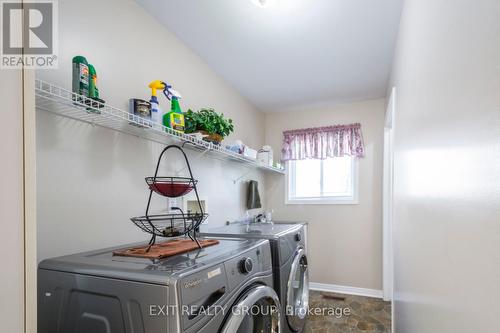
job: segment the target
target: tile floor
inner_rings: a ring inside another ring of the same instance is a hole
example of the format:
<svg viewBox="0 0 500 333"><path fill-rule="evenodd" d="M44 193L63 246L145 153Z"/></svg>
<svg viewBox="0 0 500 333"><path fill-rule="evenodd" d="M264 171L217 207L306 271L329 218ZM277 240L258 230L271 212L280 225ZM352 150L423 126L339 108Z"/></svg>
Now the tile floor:
<svg viewBox="0 0 500 333"><path fill-rule="evenodd" d="M391 333L391 304L380 299L358 296L344 295L314 291L310 291L310 307L319 309L316 315L309 315L304 332L305 333L363 333L367 332L380 333Z"/></svg>

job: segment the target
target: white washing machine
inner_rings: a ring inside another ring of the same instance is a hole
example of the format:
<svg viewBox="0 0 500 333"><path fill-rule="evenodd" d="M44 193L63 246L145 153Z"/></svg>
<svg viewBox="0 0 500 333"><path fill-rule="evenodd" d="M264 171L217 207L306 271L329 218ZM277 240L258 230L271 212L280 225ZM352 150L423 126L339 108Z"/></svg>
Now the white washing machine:
<svg viewBox="0 0 500 333"><path fill-rule="evenodd" d="M45 260L38 265L38 333L167 333L228 333L259 332L280 333L280 305L278 296L273 288L272 264L270 247L268 240L221 240L220 244L159 260L114 256L112 251L139 245L134 244ZM263 309L255 314L247 309Z"/></svg>
<svg viewBox="0 0 500 333"><path fill-rule="evenodd" d="M300 223L294 224L272 223L233 223L222 227L214 228L205 227L201 229L200 234L205 237L226 238L267 239L270 243L273 263L274 287L280 298L282 309L281 323L282 333L295 333L303 331L307 314L309 302L309 274L305 243L306 241L304 224Z"/></svg>

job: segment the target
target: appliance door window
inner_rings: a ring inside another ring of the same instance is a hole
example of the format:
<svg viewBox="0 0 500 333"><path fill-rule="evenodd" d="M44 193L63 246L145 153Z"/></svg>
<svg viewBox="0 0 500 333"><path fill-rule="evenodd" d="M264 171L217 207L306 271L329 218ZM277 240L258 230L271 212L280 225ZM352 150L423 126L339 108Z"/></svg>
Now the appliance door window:
<svg viewBox="0 0 500 333"><path fill-rule="evenodd" d="M285 309L288 323L293 331L300 331L304 326L308 310L309 300L309 281L308 262L304 249L299 249L296 254L292 263L287 288L286 308Z"/></svg>
<svg viewBox="0 0 500 333"><path fill-rule="evenodd" d="M277 333L281 332L279 328L280 316L280 305L278 297L276 293L272 288L265 286L257 286L244 293L230 311L229 315L220 333L253 333L262 332Z"/></svg>

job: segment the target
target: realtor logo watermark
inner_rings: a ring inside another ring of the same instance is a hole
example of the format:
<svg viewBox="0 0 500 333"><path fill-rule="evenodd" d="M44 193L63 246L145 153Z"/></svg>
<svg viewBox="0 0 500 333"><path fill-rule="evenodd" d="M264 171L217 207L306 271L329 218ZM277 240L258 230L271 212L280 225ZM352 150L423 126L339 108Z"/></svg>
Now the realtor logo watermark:
<svg viewBox="0 0 500 333"><path fill-rule="evenodd" d="M0 68L5 69L16 69L24 67L27 68L57 68L58 64L58 21L57 0L38 0L33 2L28 1L23 3L16 1L1 1L1 11L0 15L2 22Z"/></svg>

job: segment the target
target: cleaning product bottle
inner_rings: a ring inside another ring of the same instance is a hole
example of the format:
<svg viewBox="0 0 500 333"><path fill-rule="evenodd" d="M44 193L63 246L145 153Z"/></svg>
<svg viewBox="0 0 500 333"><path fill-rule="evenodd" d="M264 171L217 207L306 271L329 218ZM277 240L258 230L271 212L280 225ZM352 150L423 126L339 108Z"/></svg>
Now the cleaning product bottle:
<svg viewBox="0 0 500 333"><path fill-rule="evenodd" d="M85 57L81 56L75 56L72 60L72 91L77 94L87 97L89 93L89 72L88 63ZM82 98L77 98L79 99L73 98L77 100L82 103Z"/></svg>
<svg viewBox="0 0 500 333"><path fill-rule="evenodd" d="M151 103L151 118L152 122L158 124L162 124L163 113L159 105L158 99L157 96L157 90L160 89L165 89L165 85L162 81L158 80L154 80L156 81L152 81L149 85L149 88L151 88L152 92L151 98L149 102Z"/></svg>
<svg viewBox="0 0 500 333"><path fill-rule="evenodd" d="M171 85L164 83L165 87L164 89L164 93L167 99L171 100L171 110L163 116L163 125L172 129L179 132L184 133L185 125L184 115L180 107L179 100L181 97L177 91L173 90Z"/></svg>
<svg viewBox="0 0 500 333"><path fill-rule="evenodd" d="M88 64L89 80L89 91L88 95L90 98L97 99L99 98L99 91L97 87L97 76L95 68L92 64Z"/></svg>
<svg viewBox="0 0 500 333"><path fill-rule="evenodd" d="M88 97L97 102L89 101L88 100L86 104L91 106L91 108L87 108L87 111L90 112L96 113L100 113L100 111L95 109L103 108L105 101L99 98L99 91L97 87L97 75L95 67L91 64L88 64L89 80L89 84Z"/></svg>

